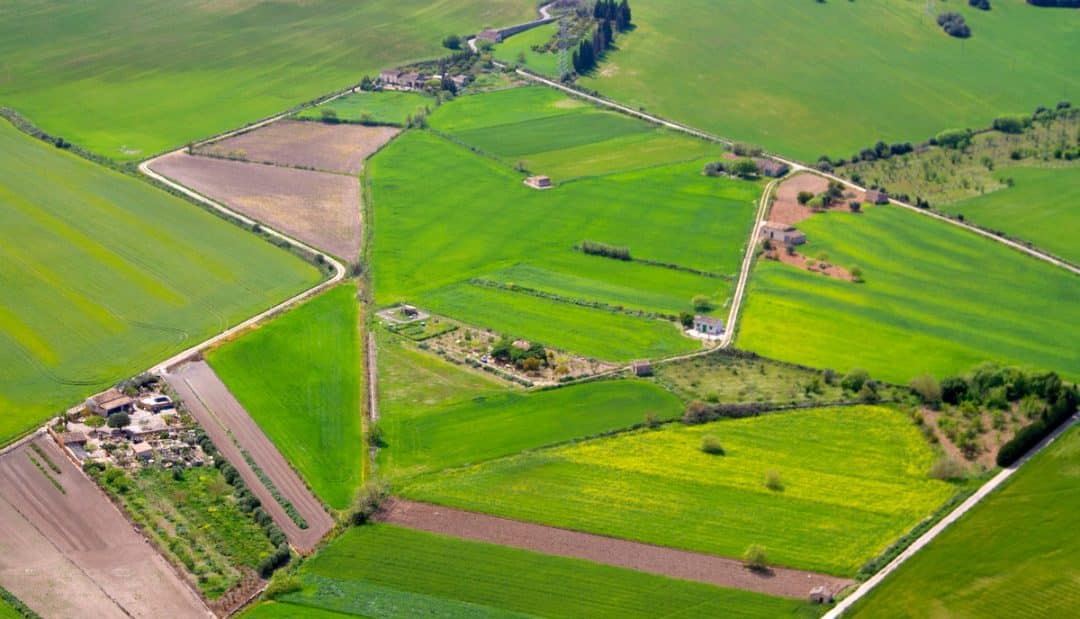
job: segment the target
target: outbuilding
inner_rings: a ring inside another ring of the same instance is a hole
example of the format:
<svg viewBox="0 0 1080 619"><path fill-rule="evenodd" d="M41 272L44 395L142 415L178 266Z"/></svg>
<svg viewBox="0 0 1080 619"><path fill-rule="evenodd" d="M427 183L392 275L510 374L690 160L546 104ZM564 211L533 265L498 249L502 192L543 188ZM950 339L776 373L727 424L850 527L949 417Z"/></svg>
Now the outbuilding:
<svg viewBox="0 0 1080 619"><path fill-rule="evenodd" d="M486 29L478 34L476 38L483 41L489 41L493 43L501 43L503 39L501 31L494 29Z"/></svg>
<svg viewBox="0 0 1080 619"><path fill-rule="evenodd" d="M385 70L380 73L379 79L382 84L387 85L394 85L398 84L401 72L395 69L390 70Z"/></svg>
<svg viewBox="0 0 1080 619"><path fill-rule="evenodd" d="M553 186L550 177L543 175L538 175L534 176L531 176L524 180L525 184L535 189L543 190L552 188Z"/></svg>
<svg viewBox="0 0 1080 619"><path fill-rule="evenodd" d="M887 204L889 201L889 195L885 190L877 189L872 189L866 192L866 202L877 205Z"/></svg>
<svg viewBox="0 0 1080 619"><path fill-rule="evenodd" d="M783 224L771 222L767 222L761 227L762 237L765 239L782 243L786 245L798 245L803 244L807 241L805 233L788 224Z"/></svg>
<svg viewBox="0 0 1080 619"><path fill-rule="evenodd" d="M116 388L112 388L104 392L91 397L86 402L86 407L92 412L98 415L105 417L122 412L131 412L134 407L134 400L120 392Z"/></svg>
<svg viewBox="0 0 1080 619"><path fill-rule="evenodd" d="M132 455L136 458L145 461L151 459L153 456L153 449L150 444L144 441L145 442L134 443L131 445Z"/></svg>
<svg viewBox="0 0 1080 619"><path fill-rule="evenodd" d="M753 159L761 174L768 177L778 178L787 174L790 169L788 165L782 162L762 157L758 157Z"/></svg>
<svg viewBox="0 0 1080 619"><path fill-rule="evenodd" d="M653 376L653 371L650 360L639 360L633 362L631 367L635 376L643 377Z"/></svg>
<svg viewBox="0 0 1080 619"><path fill-rule="evenodd" d="M833 602L833 597L829 591L825 586L817 586L812 588L809 595L809 602L816 604L828 604Z"/></svg>
<svg viewBox="0 0 1080 619"><path fill-rule="evenodd" d="M694 331L700 334L708 336L718 336L723 334L724 330L723 320L708 316L699 315L694 317L693 327Z"/></svg>

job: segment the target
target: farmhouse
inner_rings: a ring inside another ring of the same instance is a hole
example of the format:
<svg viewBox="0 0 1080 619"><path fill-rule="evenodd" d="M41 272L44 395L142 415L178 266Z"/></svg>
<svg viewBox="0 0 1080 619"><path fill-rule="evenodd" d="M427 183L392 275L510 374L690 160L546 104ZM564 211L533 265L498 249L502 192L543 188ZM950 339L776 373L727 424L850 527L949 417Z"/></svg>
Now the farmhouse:
<svg viewBox="0 0 1080 619"><path fill-rule="evenodd" d="M113 414L121 412L131 412L134 407L134 399L124 395L114 388L112 388L100 394L93 396L86 401L86 407L92 412L101 416L107 417Z"/></svg>
<svg viewBox="0 0 1080 619"><path fill-rule="evenodd" d="M718 336L724 333L724 328L722 319L699 315L694 317L693 330L697 333L708 336Z"/></svg>
<svg viewBox="0 0 1080 619"><path fill-rule="evenodd" d="M491 29L486 29L476 36L477 39L483 41L489 41L493 43L501 43L503 39L502 34L499 30Z"/></svg>
<svg viewBox="0 0 1080 619"><path fill-rule="evenodd" d="M652 376L653 372L651 362L647 360L639 360L633 362L631 367L635 376L642 377Z"/></svg>
<svg viewBox="0 0 1080 619"><path fill-rule="evenodd" d="M420 89L424 87L427 78L424 74L413 72L407 72L409 73L404 73L399 76L397 84L405 88Z"/></svg>
<svg viewBox="0 0 1080 619"><path fill-rule="evenodd" d="M781 162L761 157L753 159L761 174L768 177L778 178L787 174L790 169L788 165Z"/></svg>
<svg viewBox="0 0 1080 619"><path fill-rule="evenodd" d="M540 175L529 177L524 181L526 185L539 190L549 189L553 187L551 180L548 176Z"/></svg>
<svg viewBox="0 0 1080 619"><path fill-rule="evenodd" d="M401 74L401 72L395 69L390 70L385 70L380 73L379 80L383 85L397 85Z"/></svg>
<svg viewBox="0 0 1080 619"><path fill-rule="evenodd" d="M879 205L889 203L889 198L888 193L884 190L872 189L866 192L866 201L872 204Z"/></svg>
<svg viewBox="0 0 1080 619"><path fill-rule="evenodd" d="M767 222L761 227L762 238L772 241L777 241L789 245L798 245L806 243L806 235L791 225L771 222Z"/></svg>

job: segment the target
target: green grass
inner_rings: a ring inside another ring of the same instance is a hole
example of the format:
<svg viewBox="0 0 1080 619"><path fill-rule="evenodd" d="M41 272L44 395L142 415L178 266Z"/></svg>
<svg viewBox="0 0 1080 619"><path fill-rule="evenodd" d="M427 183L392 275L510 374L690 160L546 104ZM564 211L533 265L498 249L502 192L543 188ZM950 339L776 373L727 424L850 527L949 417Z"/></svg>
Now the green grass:
<svg viewBox="0 0 1080 619"><path fill-rule="evenodd" d="M349 95L315 108L308 108L295 115L300 119L321 120L323 110L334 110L339 120L356 122L365 121L403 126L407 123L407 117L421 114L429 107L434 107L434 99L419 93L404 91L382 91L378 92L360 92Z"/></svg>
<svg viewBox="0 0 1080 619"><path fill-rule="evenodd" d="M300 569L304 590L283 596L274 606L285 606L302 616L305 609L314 608L381 619L406 616L487 618L492 617L618 617L735 616L744 617L817 616L816 610L802 602L716 587L511 548L457 539L385 525L375 525L351 529ZM248 617L294 616L286 613L262 614L257 610Z"/></svg>
<svg viewBox="0 0 1080 619"><path fill-rule="evenodd" d="M378 451L380 468L394 477L401 478L484 461L544 446L642 424L648 412L662 419L671 419L682 413L679 399L655 385L642 381L621 380L592 383L533 393L511 393L480 395L473 389L468 399L432 406L392 406L384 412L380 424L386 446Z"/></svg>
<svg viewBox="0 0 1080 619"><path fill-rule="evenodd" d="M274 550L265 533L252 517L239 509L231 487L216 468L208 467L186 470L183 480L176 480L170 471L149 468L127 476L131 481L131 488L124 492L110 491L164 555L186 566L190 573L197 574L199 590L210 599L216 599L239 582L245 575L243 568L257 570L261 561Z"/></svg>
<svg viewBox="0 0 1080 619"><path fill-rule="evenodd" d="M1075 263L1080 263L1080 206L1080 167L1059 169L1047 168L1013 168L1000 170L993 175L1000 180L1012 178L1015 186L953 204L940 206L940 210L952 214L963 214L968 221L989 228L1003 231L1010 236L1030 242L1036 246Z"/></svg>
<svg viewBox="0 0 1080 619"><path fill-rule="evenodd" d="M0 103L17 109L47 131L102 154L119 159L139 158L244 124L324 94L358 83L363 74L374 76L381 69L446 53L439 44L446 34L479 31L483 26L515 24L535 16L534 3L518 0L483 2L452 0L315 0L311 2L156 0L141 3L138 12L123 4L97 0L72 5L15 0L0 5L0 54L6 61L0 73Z"/></svg>
<svg viewBox="0 0 1080 619"><path fill-rule="evenodd" d="M492 54L495 59L507 64L522 65L536 72L551 76L557 76L558 70L558 53L538 53L531 48L535 45L543 46L553 39L559 32L558 21L550 24L543 25L512 36L495 46ZM524 62L520 62L522 53L524 57ZM573 71L572 66L567 67Z"/></svg>
<svg viewBox="0 0 1080 619"><path fill-rule="evenodd" d="M1080 605L1080 590L1076 585L1080 572L1075 558L1080 550L1080 533L1075 525L1080 499L1076 491L1080 478L1080 429L1074 428L1019 471L1004 487L989 497L902 566L852 609L850 617L944 617L969 618L997 616L1020 617L1070 617Z"/></svg>
<svg viewBox="0 0 1080 619"><path fill-rule="evenodd" d="M332 508L345 509L362 481L365 454L360 400L363 371L355 283L336 287L273 321L211 352L207 357L214 370L283 454L302 475L315 493Z"/></svg>
<svg viewBox="0 0 1080 619"><path fill-rule="evenodd" d="M317 269L223 220L137 180L107 170L20 133L5 122L0 122L0 303L0 423L0 442L90 395L207 338L320 280Z"/></svg>
<svg viewBox="0 0 1080 619"><path fill-rule="evenodd" d="M961 372L986 361L999 361L1036 369L1054 370L1073 380L1080 376L1080 332L1073 328L1080 313L1080 290L1076 276L977 235L897 207L873 207L861 215L836 212L817 216L798 224L810 239L804 253L826 252L831 262L847 267L860 265L866 282L858 284L827 278L771 261L759 261L752 276L737 345L772 358L845 371L855 366L864 367L879 379L905 384L915 375L929 373L940 377Z"/></svg>
<svg viewBox="0 0 1080 619"><path fill-rule="evenodd" d="M751 223L760 183L704 177L697 161L574 181L543 192L524 187L521 174L428 132L406 133L372 159L368 167L375 221L392 221L393 226L374 225L373 274L377 301L381 306L403 301L473 324L538 341L550 346L604 359L619 360L691 350L698 344L683 337L671 323L613 313L510 291L485 288L467 283L472 277L532 287L550 295L674 314L691 310L691 297L700 294L712 297L717 308L723 308L730 292L730 281L648 265L588 256L572 249L586 239L631 247L634 257L679 265L732 277L737 270ZM459 98L461 113L443 119L464 131L476 127L477 118L466 110L520 123L537 109L570 115L576 112L538 102L502 107L473 103L493 94ZM528 96L543 98L536 89L522 89Z"/></svg>
<svg viewBox="0 0 1080 619"><path fill-rule="evenodd" d="M265 601L251 607L240 616L246 619L341 619L347 617L361 617L361 615L340 613L309 606L302 606L295 604L281 603L273 601Z"/></svg>
<svg viewBox="0 0 1080 619"><path fill-rule="evenodd" d="M649 110L732 138L760 143L777 152L812 161L823 153L845 157L877 141L922 141L949 127L984 127L999 114L1020 112L1080 97L1080 12L1046 9L1012 1L995 3L991 11L977 11L964 2L934 3L935 12L958 11L965 16L974 36L964 41L945 35L926 11L927 2L894 0L871 2L758 2L686 0L675 10L666 1L642 0L632 5L636 31L618 38L617 47L594 75L580 83L635 108L643 105Z"/></svg>
<svg viewBox="0 0 1080 619"><path fill-rule="evenodd" d="M36 618L39 616L12 594L0 586L0 619L15 619Z"/></svg>
<svg viewBox="0 0 1080 619"><path fill-rule="evenodd" d="M953 486L926 477L935 455L916 428L902 413L886 408L868 406L810 410L689 427L679 424L511 457L414 481L400 490L405 497L550 525L739 558L750 544L762 544L775 564L849 576L953 494ZM699 450L705 435L715 436L727 453L718 457ZM778 471L785 487L780 492L764 486L768 471Z"/></svg>
<svg viewBox="0 0 1080 619"><path fill-rule="evenodd" d="M567 97L554 89L534 86L506 90L475 97L464 97L438 108L429 121L433 128L501 160L510 165L523 168L534 174L545 174L557 181L649 167L667 163L719 156L722 148L701 140L663 129L619 113L604 110Z"/></svg>
<svg viewBox="0 0 1080 619"><path fill-rule="evenodd" d="M748 358L719 352L712 354L654 366L655 373L659 381L685 400L725 403L765 402L779 404L796 404L820 402L835 402L846 399L837 379L833 385L827 384L819 372L762 358Z"/></svg>

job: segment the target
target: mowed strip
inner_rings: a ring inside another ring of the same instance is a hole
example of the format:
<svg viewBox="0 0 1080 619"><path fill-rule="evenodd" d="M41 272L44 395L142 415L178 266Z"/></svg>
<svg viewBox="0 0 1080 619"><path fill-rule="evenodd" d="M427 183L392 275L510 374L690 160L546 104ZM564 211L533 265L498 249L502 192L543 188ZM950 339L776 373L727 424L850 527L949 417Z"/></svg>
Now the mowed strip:
<svg viewBox="0 0 1080 619"><path fill-rule="evenodd" d="M211 617L203 603L116 509L96 485L81 473L51 440L36 437L32 442L41 452L32 450L29 442L0 457L0 545L0 583L43 616L144 617Z"/></svg>
<svg viewBox="0 0 1080 619"><path fill-rule="evenodd" d="M167 373L164 377L185 402L193 415L206 431L219 449L242 476L245 482L289 539L290 543L302 552L309 552L334 525L334 521L270 441L208 365L201 361L184 365ZM259 467L273 482L282 497L291 503L306 522L307 528L302 530L288 515L248 463L240 449L247 452Z"/></svg>
<svg viewBox="0 0 1080 619"><path fill-rule="evenodd" d="M155 160L150 167L156 172L282 232L348 261L354 261L359 255L361 232L359 181L355 178L337 174L294 169L277 166L188 155L181 151Z"/></svg>
<svg viewBox="0 0 1080 619"><path fill-rule="evenodd" d="M350 124L330 124L289 120L283 120L264 127L197 148L195 153L270 164L352 174L356 174L361 170L364 160L402 131L395 127L376 126L372 127Z"/></svg>
<svg viewBox="0 0 1080 619"><path fill-rule="evenodd" d="M835 594L855 582L851 580L805 571L777 568L766 573L746 569L740 561L714 556L524 522L429 504L394 498L385 505L378 517L380 521L409 528L476 541L492 543L547 554L581 559L679 579L785 597L804 598L813 587L823 586Z"/></svg>

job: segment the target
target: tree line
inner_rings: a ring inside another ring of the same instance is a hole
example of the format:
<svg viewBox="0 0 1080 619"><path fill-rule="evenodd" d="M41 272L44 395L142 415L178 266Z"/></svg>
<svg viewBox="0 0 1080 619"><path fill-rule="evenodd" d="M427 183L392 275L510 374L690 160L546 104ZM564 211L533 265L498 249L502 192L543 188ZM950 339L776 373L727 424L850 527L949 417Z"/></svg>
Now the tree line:
<svg viewBox="0 0 1080 619"><path fill-rule="evenodd" d="M572 65L575 72L580 75L586 73L594 68L607 50L613 45L616 33L628 30L632 25L632 11L627 0L623 0L618 3L614 0L596 0L593 11L593 18L597 21L597 25L592 32L592 36L583 38L572 55Z"/></svg>

